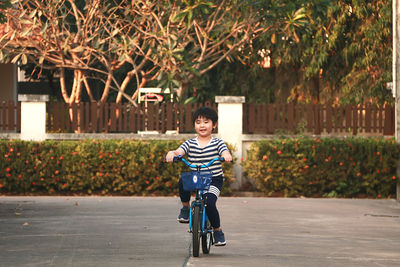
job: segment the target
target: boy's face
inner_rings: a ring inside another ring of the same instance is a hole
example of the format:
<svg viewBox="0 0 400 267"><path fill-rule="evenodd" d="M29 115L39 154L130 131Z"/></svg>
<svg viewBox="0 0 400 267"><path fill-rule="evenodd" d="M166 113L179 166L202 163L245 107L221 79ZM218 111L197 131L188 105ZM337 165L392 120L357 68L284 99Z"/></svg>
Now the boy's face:
<svg viewBox="0 0 400 267"><path fill-rule="evenodd" d="M201 116L199 116L195 121L195 130L199 137L206 137L210 136L213 130L216 126L217 125L213 123L212 120Z"/></svg>

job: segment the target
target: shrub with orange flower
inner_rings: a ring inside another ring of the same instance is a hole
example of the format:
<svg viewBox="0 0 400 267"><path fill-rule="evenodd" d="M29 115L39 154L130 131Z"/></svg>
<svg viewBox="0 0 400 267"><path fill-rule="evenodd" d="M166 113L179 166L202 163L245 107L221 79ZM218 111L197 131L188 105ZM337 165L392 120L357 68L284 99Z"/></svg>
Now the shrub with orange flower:
<svg viewBox="0 0 400 267"><path fill-rule="evenodd" d="M383 196L387 197L395 195L397 178L396 174L397 164L400 158L400 146L391 139L375 138L349 138L345 139L333 138L307 138L292 138L266 140L255 142L248 151L246 160L242 163L244 175L256 185L258 190L268 195L303 196L321 196L332 197L336 196L347 197L356 197L360 195L372 197ZM284 158L282 151L277 148L285 144Z"/></svg>

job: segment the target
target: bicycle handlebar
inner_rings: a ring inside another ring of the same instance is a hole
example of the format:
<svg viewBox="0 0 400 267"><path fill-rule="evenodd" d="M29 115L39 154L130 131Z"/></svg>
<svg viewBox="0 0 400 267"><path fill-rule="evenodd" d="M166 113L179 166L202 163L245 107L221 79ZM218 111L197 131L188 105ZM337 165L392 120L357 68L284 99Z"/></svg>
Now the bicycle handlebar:
<svg viewBox="0 0 400 267"><path fill-rule="evenodd" d="M196 165L189 163L186 159L181 156L177 156L179 157L174 157L173 161L182 161L189 167L196 168L200 167L201 168L207 168L212 165L215 161L219 160L223 161L226 160L222 157L217 157L211 160L209 163L200 165Z"/></svg>

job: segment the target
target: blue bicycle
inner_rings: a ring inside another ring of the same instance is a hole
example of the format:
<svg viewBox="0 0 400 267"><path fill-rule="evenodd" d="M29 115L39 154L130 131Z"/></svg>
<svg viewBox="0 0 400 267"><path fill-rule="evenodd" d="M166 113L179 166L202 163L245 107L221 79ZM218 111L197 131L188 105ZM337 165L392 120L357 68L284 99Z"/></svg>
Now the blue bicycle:
<svg viewBox="0 0 400 267"><path fill-rule="evenodd" d="M193 192L193 190L196 194L195 200L191 203L189 219L189 232L192 233L192 252L194 257L199 257L200 241L201 238L202 250L204 254L209 254L213 240L213 229L205 211L206 203L205 191L209 189L212 179L212 173L208 171L201 171L202 168L207 168L213 164L216 160L224 161L224 158L219 157L212 159L208 164L196 165L190 163L182 157L175 157L173 161L182 161L189 167L196 168L197 171L185 172L181 173L181 177L184 190Z"/></svg>

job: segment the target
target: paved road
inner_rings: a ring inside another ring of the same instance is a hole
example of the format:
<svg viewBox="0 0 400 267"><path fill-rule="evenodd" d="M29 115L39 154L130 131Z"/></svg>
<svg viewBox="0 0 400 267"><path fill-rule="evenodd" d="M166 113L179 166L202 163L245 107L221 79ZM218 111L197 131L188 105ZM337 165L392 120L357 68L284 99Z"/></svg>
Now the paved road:
<svg viewBox="0 0 400 267"><path fill-rule="evenodd" d="M221 198L218 203L228 244L225 248L213 247L210 255L202 255L198 258L189 257L190 236L187 232L187 225L178 224L175 219L179 208L179 198L123 197L0 197L0 266L201 266L377 266L400 266L400 204L392 200L301 199L287 198Z"/></svg>

